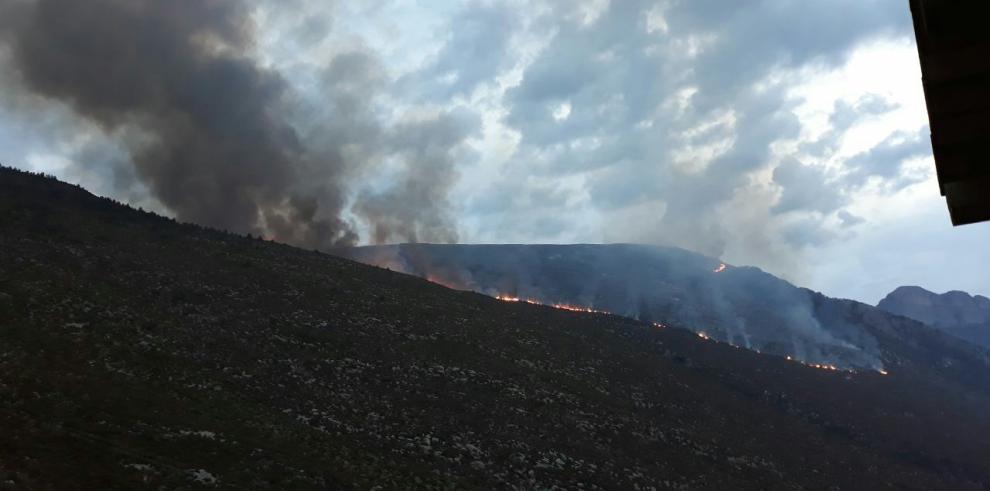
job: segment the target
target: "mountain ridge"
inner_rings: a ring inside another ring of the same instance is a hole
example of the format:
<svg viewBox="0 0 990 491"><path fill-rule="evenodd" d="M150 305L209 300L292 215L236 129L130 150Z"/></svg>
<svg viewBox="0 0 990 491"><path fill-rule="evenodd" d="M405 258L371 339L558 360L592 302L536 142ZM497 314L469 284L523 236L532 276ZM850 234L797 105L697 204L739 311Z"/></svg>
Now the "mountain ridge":
<svg viewBox="0 0 990 491"><path fill-rule="evenodd" d="M616 313L645 321L677 324L719 340L763 352L793 357L811 364L835 365L840 368L883 370L885 364L877 336L892 337L876 327L857 324L864 312L877 308L850 300L831 298L776 277L756 267L728 265L719 260L679 248L637 244L470 245L399 244L345 249L338 253L360 261L420 276L447 286L498 296L527 299L546 304L563 304ZM954 340L925 332L927 328L918 326L916 336L932 336L938 346L956 345ZM890 322L877 315L879 324Z"/></svg>
<svg viewBox="0 0 990 491"><path fill-rule="evenodd" d="M901 286L880 300L877 306L886 311L922 322L959 338L990 349L990 298L980 295L972 295L964 291L954 290L939 294L930 291L919 286Z"/></svg>
<svg viewBox="0 0 990 491"><path fill-rule="evenodd" d="M990 486L990 444L980 437L990 430L990 389L967 385L949 367L939 371L902 348L889 376L820 370L706 340L676 326L660 328L618 316L564 311L543 306L503 302L329 255L189 225L128 208L48 178L0 168L0 293L0 370L0 482L26 488L91 489L211 485L241 488L547 488L551 487L697 489L756 488L792 489L825 488L984 489ZM882 314L890 332L915 332L922 324ZM977 362L970 354L947 350L957 366Z"/></svg>

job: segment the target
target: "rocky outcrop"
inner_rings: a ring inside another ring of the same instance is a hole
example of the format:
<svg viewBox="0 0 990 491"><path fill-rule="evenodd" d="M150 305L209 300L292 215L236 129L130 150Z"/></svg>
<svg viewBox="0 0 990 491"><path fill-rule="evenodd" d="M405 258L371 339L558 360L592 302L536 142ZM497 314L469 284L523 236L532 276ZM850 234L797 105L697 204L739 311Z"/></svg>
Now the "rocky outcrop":
<svg viewBox="0 0 990 491"><path fill-rule="evenodd" d="M950 291L940 295L917 286L902 286L892 292L879 302L878 307L889 312L920 321L968 341L990 347L990 298L978 295L974 296L962 291Z"/></svg>

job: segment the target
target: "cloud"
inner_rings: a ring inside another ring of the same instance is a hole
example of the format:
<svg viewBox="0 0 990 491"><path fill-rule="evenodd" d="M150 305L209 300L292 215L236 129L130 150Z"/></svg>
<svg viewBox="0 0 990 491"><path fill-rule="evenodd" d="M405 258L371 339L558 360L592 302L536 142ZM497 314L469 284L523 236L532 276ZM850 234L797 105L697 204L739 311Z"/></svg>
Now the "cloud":
<svg viewBox="0 0 990 491"><path fill-rule="evenodd" d="M828 119L829 129L814 141L802 142L800 146L801 151L815 157L824 157L832 155L838 151L843 136L857 124L891 112L899 108L898 104L892 102L877 94L865 94L853 103L843 100L837 100Z"/></svg>
<svg viewBox="0 0 990 491"><path fill-rule="evenodd" d="M881 179L889 190L896 191L908 185L918 182L918 177L904 174L903 169L904 163L911 159L925 157L931 155L931 143L929 137L929 130L926 126L918 131L912 133L904 132L896 132L877 145L848 159L844 164L847 172L845 179L847 185L852 186L862 185L866 180L872 177Z"/></svg>
<svg viewBox="0 0 990 491"><path fill-rule="evenodd" d="M512 36L520 24L516 9L509 4L472 2L461 9L447 23L449 37L427 66L398 81L398 87L419 93L434 101L447 99L457 96L469 96L481 84L493 82L495 76L507 67L509 49Z"/></svg>
<svg viewBox="0 0 990 491"><path fill-rule="evenodd" d="M785 241L790 244L797 247L818 246L822 246L838 236L835 232L823 226L821 222L813 218L797 221L788 222L782 228L783 232L782 236Z"/></svg>
<svg viewBox="0 0 990 491"><path fill-rule="evenodd" d="M944 216L934 179L909 9L895 0L622 0L457 0L430 2L289 0L129 1L20 0L0 3L0 157L6 163L48 170L100 192L188 220L242 232L259 233L308 247L357 242L428 241L504 242L637 241L677 245L742 264L755 264L797 281L830 274L805 256L840 250L887 222L909 219L897 214L929 193ZM848 277L834 279L830 285L849 284Z"/></svg>
<svg viewBox="0 0 990 491"><path fill-rule="evenodd" d="M846 210L840 210L837 215L841 222L843 227L851 227L865 222L864 218L854 215Z"/></svg>
<svg viewBox="0 0 990 491"><path fill-rule="evenodd" d="M852 104L842 100L836 101L834 111L829 117L829 121L833 129L842 130L848 129L854 124L860 121L865 116L874 116L883 114L894 110L898 108L898 104L892 102L877 94L866 94Z"/></svg>
<svg viewBox="0 0 990 491"><path fill-rule="evenodd" d="M773 146L799 138L802 125L794 113L798 101L786 96L795 74L808 67L834 67L844 62L854 47L882 36L907 36L911 30L907 11L891 16L888 2L796 2L769 0L744 5L717 1L667 2L610 2L590 24L562 14L554 3L542 25L556 34L523 73L520 84L504 94L509 109L503 121L520 135L520 148L513 163L541 175L585 175L591 204L608 215L651 202L661 216L654 239L719 256L755 227L769 237L785 235L778 222L755 210L741 210L738 206L763 206L773 189L758 182L778 162ZM824 188L814 175L797 174L789 163L773 177L788 181L775 213L801 208L822 212L833 211L843 203L836 191ZM837 107L835 126L849 126L857 118L890 110L891 106L879 96L859 100L852 108ZM817 184L819 192L806 197L800 186ZM566 118L555 117L555 111L564 104L571 109ZM643 236L632 223L628 236Z"/></svg>
<svg viewBox="0 0 990 491"><path fill-rule="evenodd" d="M838 209L844 202L837 185L829 183L825 172L820 168L809 165L805 165L795 160L787 160L773 170L773 181L782 188L781 198L773 208L774 213L785 213L799 211L811 211L828 214Z"/></svg>

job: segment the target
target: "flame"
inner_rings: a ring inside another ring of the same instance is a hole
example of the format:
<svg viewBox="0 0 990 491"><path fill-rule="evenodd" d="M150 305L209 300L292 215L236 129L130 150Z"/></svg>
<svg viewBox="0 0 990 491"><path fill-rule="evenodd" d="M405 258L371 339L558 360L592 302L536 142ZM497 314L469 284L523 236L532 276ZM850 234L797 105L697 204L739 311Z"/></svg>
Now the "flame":
<svg viewBox="0 0 990 491"><path fill-rule="evenodd" d="M497 295L495 297L498 301L546 306L558 309L570 311L590 313L611 314L610 312L598 310L588 307L557 303L547 304L536 300L518 297L519 296ZM787 354L786 360L799 363L805 366L822 370L855 373L855 369L841 369L833 365L828 364L808 363L798 360ZM721 341L715 340L704 331L699 331L695 334L703 340L721 343ZM657 328L664 328L669 327L664 324L657 322L650 323ZM715 272L721 272L726 268L726 264L721 264L719 268L716 268ZM881 369L876 370L882 375L888 375L888 371ZM742 348L732 343L725 343L737 348ZM756 353L761 354L760 350L754 350Z"/></svg>
<svg viewBox="0 0 990 491"><path fill-rule="evenodd" d="M598 310L588 307L559 303L548 304L530 299L512 296L502 295L496 295L496 299L504 302L523 303L546 306L558 309L577 312L611 314L609 312Z"/></svg>
<svg viewBox="0 0 990 491"><path fill-rule="evenodd" d="M427 275L425 279L430 282L443 286L450 289L460 290L462 288L452 283L451 283L432 275Z"/></svg>
<svg viewBox="0 0 990 491"><path fill-rule="evenodd" d="M839 368L833 365L827 364L808 363L803 361L797 360L788 355L786 358L788 361L792 361L813 368L824 370L842 372L855 373L858 371L854 369L847 369ZM877 369L877 372L883 375L888 375L887 371L883 369Z"/></svg>
<svg viewBox="0 0 990 491"><path fill-rule="evenodd" d="M505 296L500 295L495 297L497 299L501 301L508 302L518 302L531 304L536 305L544 305L541 303L533 300L525 299L519 297L515 297Z"/></svg>
<svg viewBox="0 0 990 491"><path fill-rule="evenodd" d="M552 304L551 307L564 310L580 312L595 313L600 313L607 314L608 312L597 310L587 307L570 305L568 304Z"/></svg>
<svg viewBox="0 0 990 491"><path fill-rule="evenodd" d="M502 295L496 295L496 299L504 302L523 303L546 306L562 310L577 312L607 314L611 314L611 312L599 310L590 307L561 303L548 304L535 300L516 296ZM858 370L850 369L841 369L833 365L827 364L809 363L798 360L789 355L785 359L813 368L823 370L849 372L854 373ZM432 274L428 274L425 279L431 282L453 289L464 289L464 287L451 283ZM726 343L713 338L703 331L695 333L702 339L727 344L736 348L743 348L732 343ZM724 263L720 263L712 270L715 274L723 272L729 267ZM665 324L657 322L650 323L656 328L667 328ZM875 369L880 375L887 376L889 372L883 369ZM751 349L760 355L760 349Z"/></svg>

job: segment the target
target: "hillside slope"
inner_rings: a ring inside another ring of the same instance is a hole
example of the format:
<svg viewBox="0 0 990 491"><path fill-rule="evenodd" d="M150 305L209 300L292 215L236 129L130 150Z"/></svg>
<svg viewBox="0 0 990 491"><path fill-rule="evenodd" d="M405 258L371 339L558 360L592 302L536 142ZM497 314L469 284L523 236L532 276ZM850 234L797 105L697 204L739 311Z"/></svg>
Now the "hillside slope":
<svg viewBox="0 0 990 491"><path fill-rule="evenodd" d="M753 267L737 267L679 248L629 244L520 245L470 245L402 244L344 249L341 253L357 260L420 276L450 287L515 298L529 299L546 304L565 304L620 314L649 322L680 325L721 341L765 353L787 356L809 363L863 370L896 370L902 363L918 363L963 383L987 389L990 385L990 373L980 369L985 364L989 354L922 325L903 321L897 316L864 304L833 298L794 285Z"/></svg>
<svg viewBox="0 0 990 491"><path fill-rule="evenodd" d="M894 290L877 304L880 309L920 321L959 338L985 347L990 348L990 299L979 295L973 296L963 291L952 291L941 294L937 294L916 286L903 286Z"/></svg>
<svg viewBox="0 0 990 491"><path fill-rule="evenodd" d="M990 486L988 392L909 360L893 368L890 375L825 371L709 341L681 328L659 328L617 316L569 312L528 304L510 304L324 254L198 228L126 208L51 179L0 169L0 408L0 487L92 489L201 485L237 488L515 488L684 489L985 489Z"/></svg>

